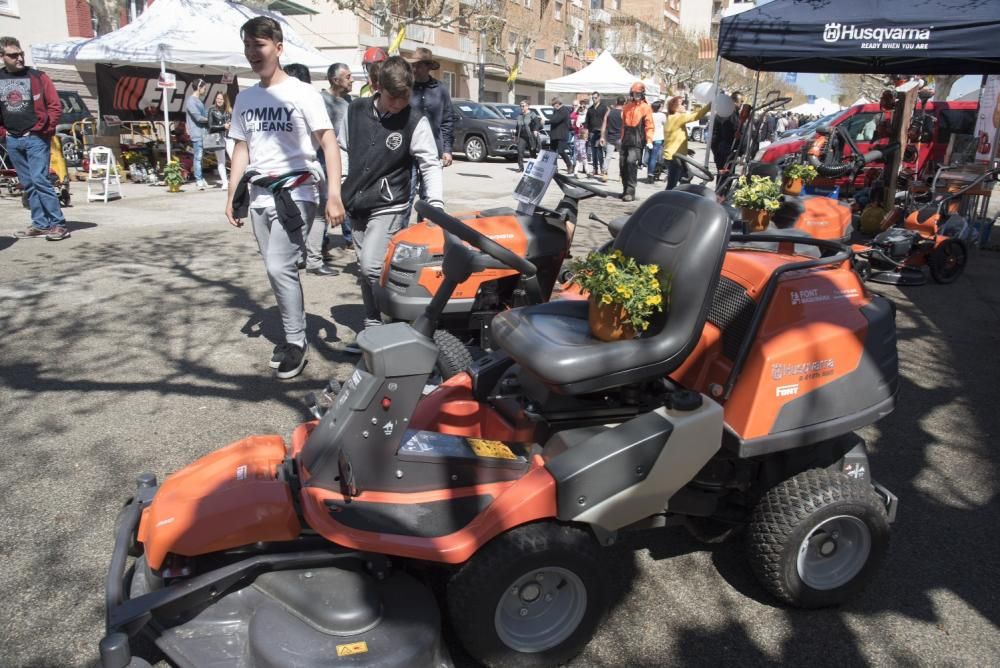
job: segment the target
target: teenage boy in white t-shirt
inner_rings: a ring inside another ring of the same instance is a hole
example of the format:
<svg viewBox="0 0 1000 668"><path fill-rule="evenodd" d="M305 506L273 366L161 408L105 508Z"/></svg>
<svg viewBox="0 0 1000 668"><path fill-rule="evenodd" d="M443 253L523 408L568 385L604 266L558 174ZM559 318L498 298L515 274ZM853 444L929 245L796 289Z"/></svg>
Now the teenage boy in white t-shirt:
<svg viewBox="0 0 1000 668"><path fill-rule="evenodd" d="M340 191L341 161L339 148L321 96L313 87L287 75L280 67L279 60L283 50L283 37L280 25L270 17L258 16L245 23L241 29L245 56L261 83L240 93L235 103L229 135L235 142L226 210L227 219L234 227L241 227L248 213L280 312L286 340L275 347L270 363L280 380L297 376L305 366L306 337L304 301L296 263L304 254L305 223L314 217L318 199L317 183L322 185L323 175L316 157L316 145L322 146L325 156L327 197L325 220L331 226L342 224L345 214Z"/></svg>

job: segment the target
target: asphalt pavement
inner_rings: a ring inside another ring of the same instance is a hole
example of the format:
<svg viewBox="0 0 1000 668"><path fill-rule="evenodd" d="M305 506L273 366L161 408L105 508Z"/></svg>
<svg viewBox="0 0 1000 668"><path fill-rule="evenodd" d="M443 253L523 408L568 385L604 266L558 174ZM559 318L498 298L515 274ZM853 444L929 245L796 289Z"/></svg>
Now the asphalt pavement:
<svg viewBox="0 0 1000 668"><path fill-rule="evenodd" d="M338 251L339 277L303 276L311 350L304 374L285 383L272 378L267 363L281 324L250 229L234 230L224 222L222 191L167 193L163 188L126 184L124 200L87 204L85 184L74 183L75 205L67 211L72 237L60 242L0 236L0 497L0 664L7 666L93 666L103 627L103 590L115 516L139 472L167 473L250 433L288 435L307 415L302 398L332 377L346 377L355 360L341 351L362 320L355 262L350 251ZM873 475L901 498L888 559L867 591L839 610L799 611L780 606L752 579L740 540L706 548L678 528L636 533L608 551L608 581L615 599L604 625L574 666L857 665L1000 666L1000 528L997 380L1000 376L1000 253L980 250L957 283L901 289L870 286L896 301L902 386L896 412L862 432L871 446ZM445 174L447 209L457 211L509 204L517 176L508 162L473 164L458 160ZM580 254L608 237L604 228L586 217L593 211L604 217L628 213L660 186L639 184L639 203L590 199L583 204L573 252ZM0 199L0 235L8 235L27 224L28 216L15 199Z"/></svg>

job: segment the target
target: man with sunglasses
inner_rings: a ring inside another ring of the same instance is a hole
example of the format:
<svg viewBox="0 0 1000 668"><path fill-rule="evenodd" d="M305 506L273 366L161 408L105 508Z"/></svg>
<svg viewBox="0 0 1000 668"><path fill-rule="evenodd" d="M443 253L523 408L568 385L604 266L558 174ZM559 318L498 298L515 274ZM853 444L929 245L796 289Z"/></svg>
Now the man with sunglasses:
<svg viewBox="0 0 1000 668"><path fill-rule="evenodd" d="M42 72L25 66L25 52L15 37L0 37L3 67L0 71L0 137L6 136L6 148L28 199L32 221L26 230L19 232L17 236L26 238L43 237L56 242L69 236L56 191L49 179L50 143L61 115L62 105L51 80Z"/></svg>

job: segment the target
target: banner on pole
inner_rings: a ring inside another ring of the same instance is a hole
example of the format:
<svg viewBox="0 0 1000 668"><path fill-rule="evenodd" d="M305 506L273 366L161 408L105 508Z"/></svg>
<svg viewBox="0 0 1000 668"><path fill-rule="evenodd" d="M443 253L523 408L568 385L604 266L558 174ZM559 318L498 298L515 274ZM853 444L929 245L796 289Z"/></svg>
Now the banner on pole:
<svg viewBox="0 0 1000 668"><path fill-rule="evenodd" d="M95 68L97 79L99 109L102 116L113 115L123 120L146 120L163 121L162 99L166 96L171 120L184 120L183 103L192 92L192 83L201 77L211 86L204 100L208 106L218 92L225 93L231 105L239 91L235 78L231 83L223 83L223 75L204 75L167 72L168 77L173 77L173 86L160 86L170 80L162 78L160 69L131 66L112 66L97 64Z"/></svg>
<svg viewBox="0 0 1000 668"><path fill-rule="evenodd" d="M699 39L699 44L698 59L715 59L715 43L711 37L703 37Z"/></svg>

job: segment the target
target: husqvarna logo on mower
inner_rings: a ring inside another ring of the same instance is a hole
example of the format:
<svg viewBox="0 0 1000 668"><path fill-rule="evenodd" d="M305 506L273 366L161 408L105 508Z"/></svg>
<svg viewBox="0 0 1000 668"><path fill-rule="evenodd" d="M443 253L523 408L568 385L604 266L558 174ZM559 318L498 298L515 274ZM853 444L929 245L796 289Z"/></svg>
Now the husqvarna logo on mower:
<svg viewBox="0 0 1000 668"><path fill-rule="evenodd" d="M835 361L832 359L826 359L807 363L793 364L772 364L772 379L777 381L785 377L796 376L801 376L809 374L817 374L828 375L824 372L831 372L835 367Z"/></svg>

